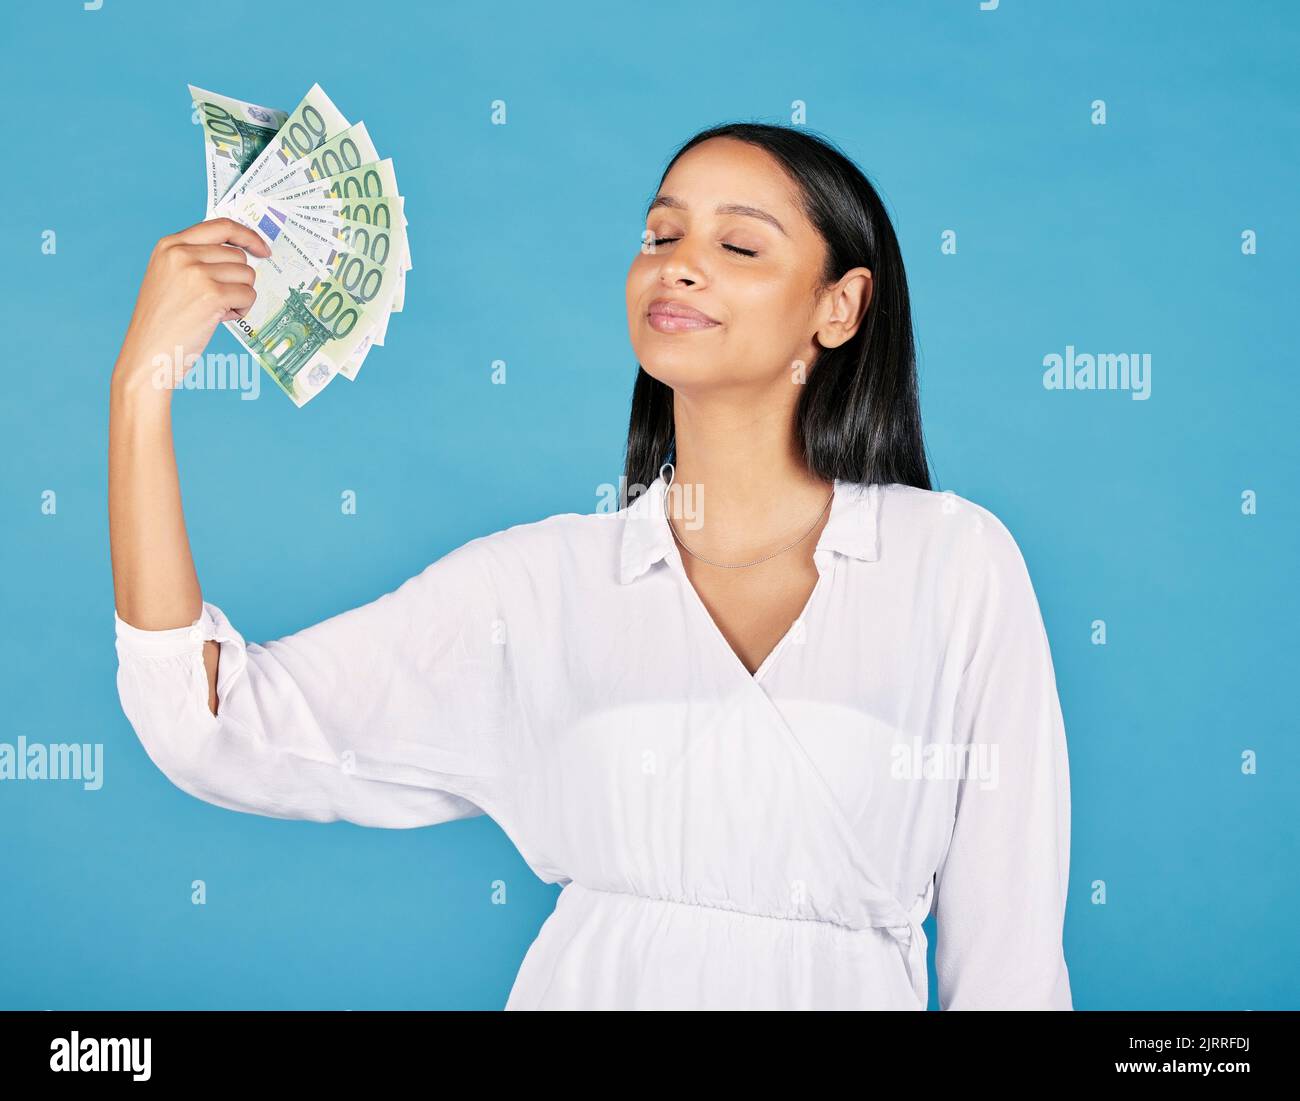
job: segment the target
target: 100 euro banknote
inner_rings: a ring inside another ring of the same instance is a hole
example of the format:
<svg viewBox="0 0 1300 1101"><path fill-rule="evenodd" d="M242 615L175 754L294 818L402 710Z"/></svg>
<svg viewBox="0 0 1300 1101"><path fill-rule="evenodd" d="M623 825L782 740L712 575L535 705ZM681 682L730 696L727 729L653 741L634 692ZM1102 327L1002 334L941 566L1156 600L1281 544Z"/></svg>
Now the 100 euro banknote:
<svg viewBox="0 0 1300 1101"><path fill-rule="evenodd" d="M206 214L210 217L217 205L276 135L289 116L283 111L241 101L189 85L189 89L197 117L204 129L208 192Z"/></svg>
<svg viewBox="0 0 1300 1101"><path fill-rule="evenodd" d="M322 277L289 233L283 230L275 237L270 258L249 258L255 269L256 300L245 316L224 324L298 407L317 395L359 352L369 347L370 335L386 305L379 297L360 302L337 276Z"/></svg>
<svg viewBox="0 0 1300 1101"><path fill-rule="evenodd" d="M391 159L381 158L363 122L351 123L315 83L291 113L268 108L190 86L196 120L203 123L208 177L207 218L228 217L254 228L272 249L269 258L248 257L255 271L256 300L244 317L226 322L227 327L297 406L305 404L338 375L353 379L370 351L384 343L391 314L403 308L406 272L412 268L403 205Z"/></svg>

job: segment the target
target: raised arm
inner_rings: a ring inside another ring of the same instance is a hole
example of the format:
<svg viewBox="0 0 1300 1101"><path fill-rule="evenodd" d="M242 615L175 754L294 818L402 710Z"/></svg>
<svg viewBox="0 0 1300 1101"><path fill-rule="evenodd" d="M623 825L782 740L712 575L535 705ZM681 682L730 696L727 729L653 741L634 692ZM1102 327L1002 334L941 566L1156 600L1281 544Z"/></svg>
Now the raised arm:
<svg viewBox="0 0 1300 1101"><path fill-rule="evenodd" d="M255 300L254 273L242 249L264 257L270 250L255 232L227 218L203 222L161 239L153 250L111 381L108 472L109 527L116 610L124 623L147 631L191 626L202 612L202 596L185 527L171 428L172 387L179 384L194 356L202 355L218 324L244 314ZM211 712L217 712L218 643L209 641L203 649Z"/></svg>
<svg viewBox="0 0 1300 1101"><path fill-rule="evenodd" d="M243 314L254 301L253 271L241 249L265 256L259 236L234 222L214 219L162 239L153 252L111 384L109 506L116 612L117 683L123 710L153 762L183 791L219 807L268 816L408 829L506 809L519 757L513 746L513 665L506 645L498 583L512 558L505 540L486 535L454 549L393 590L366 604L264 644L247 642L218 606L203 599L186 533L170 427L171 384L179 383L220 322Z"/></svg>

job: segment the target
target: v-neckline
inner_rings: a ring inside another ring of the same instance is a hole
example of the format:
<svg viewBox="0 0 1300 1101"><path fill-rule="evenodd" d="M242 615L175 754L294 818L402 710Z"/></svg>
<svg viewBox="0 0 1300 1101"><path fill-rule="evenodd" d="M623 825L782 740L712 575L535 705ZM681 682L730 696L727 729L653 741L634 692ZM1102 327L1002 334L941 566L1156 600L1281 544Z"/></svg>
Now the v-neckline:
<svg viewBox="0 0 1300 1101"><path fill-rule="evenodd" d="M784 649L800 622L805 623L808 615L835 564L833 552L821 547L820 539L813 556L818 577L800 611L775 644L752 673L726 636L687 573L677 541L671 534L667 555L671 568L676 571L682 583L689 592L690 598L708 623L714 635L721 644L733 665L746 680L760 687L764 676ZM823 560L820 555L831 555L831 560Z"/></svg>

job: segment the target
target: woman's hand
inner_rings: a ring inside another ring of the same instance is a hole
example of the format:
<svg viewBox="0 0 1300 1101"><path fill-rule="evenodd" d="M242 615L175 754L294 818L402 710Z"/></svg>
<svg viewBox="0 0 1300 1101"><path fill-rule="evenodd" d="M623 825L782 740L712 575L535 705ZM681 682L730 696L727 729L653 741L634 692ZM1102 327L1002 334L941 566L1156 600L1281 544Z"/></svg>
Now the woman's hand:
<svg viewBox="0 0 1300 1101"><path fill-rule="evenodd" d="M243 250L263 258L271 254L268 245L255 231L226 217L199 223L160 239L152 252L114 373L115 382L166 390L179 386L196 355L202 355L218 324L244 315L255 300L254 271Z"/></svg>

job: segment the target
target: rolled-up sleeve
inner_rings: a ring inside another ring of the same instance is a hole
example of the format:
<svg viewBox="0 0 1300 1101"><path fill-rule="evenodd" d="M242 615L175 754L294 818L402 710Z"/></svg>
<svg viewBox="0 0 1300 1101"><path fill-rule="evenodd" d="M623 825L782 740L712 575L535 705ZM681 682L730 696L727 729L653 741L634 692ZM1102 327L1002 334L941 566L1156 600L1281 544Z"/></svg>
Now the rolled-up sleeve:
<svg viewBox="0 0 1300 1101"><path fill-rule="evenodd" d="M153 763L178 787L201 800L232 810L273 817L326 821L345 820L369 827L411 828L494 812L507 797L512 673L485 537L459 547L376 600L264 645L246 642L218 605L206 602L194 625L156 632L132 627L115 614L119 696L123 710ZM220 643L217 715L210 712L203 652L206 639Z"/></svg>
<svg viewBox="0 0 1300 1101"><path fill-rule="evenodd" d="M936 873L936 970L940 1009L1072 1009L1071 985L1062 943L1070 858L1070 790L1066 738L1048 637L1025 561L1009 530L990 512L976 506L966 545L970 597L962 681L955 708L954 743L968 747L966 772L958 783L955 816L947 852Z"/></svg>

